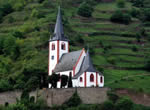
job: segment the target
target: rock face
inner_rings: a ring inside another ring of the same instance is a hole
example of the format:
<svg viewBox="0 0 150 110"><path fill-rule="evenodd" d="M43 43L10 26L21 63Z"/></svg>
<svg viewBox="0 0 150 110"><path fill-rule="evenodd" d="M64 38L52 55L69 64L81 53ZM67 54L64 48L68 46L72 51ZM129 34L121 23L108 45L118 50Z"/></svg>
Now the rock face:
<svg viewBox="0 0 150 110"><path fill-rule="evenodd" d="M56 105L60 105L62 104L70 98L77 89L77 92L81 99L84 104L100 104L107 100L108 98L107 99L107 94L108 88L68 88L66 89L48 89L36 91L31 92L30 95L30 96L34 96L36 100L36 97L40 97L44 99L47 102L48 106ZM8 102L10 104L16 103L16 98L20 98L21 94L21 91L14 91L12 92L6 92L0 93L0 104L5 104L5 102Z"/></svg>

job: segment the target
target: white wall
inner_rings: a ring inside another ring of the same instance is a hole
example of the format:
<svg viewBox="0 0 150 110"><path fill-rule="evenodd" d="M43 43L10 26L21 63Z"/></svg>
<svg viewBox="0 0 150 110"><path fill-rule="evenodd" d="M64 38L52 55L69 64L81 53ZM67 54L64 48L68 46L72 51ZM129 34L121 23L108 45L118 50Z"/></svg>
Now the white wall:
<svg viewBox="0 0 150 110"><path fill-rule="evenodd" d="M53 74L52 73L52 71L55 67L57 63L57 41L53 41L51 42L49 42L49 75ZM55 50L52 50L52 46L53 42L55 44ZM52 56L54 56L54 60L51 59Z"/></svg>
<svg viewBox="0 0 150 110"><path fill-rule="evenodd" d="M99 87L103 87L104 86L104 76L100 75L98 75L98 85ZM103 79L103 83L100 82L100 77L102 77Z"/></svg>
<svg viewBox="0 0 150 110"><path fill-rule="evenodd" d="M96 86L96 72L86 72L86 80L87 82L86 86L89 87ZM90 75L93 74L94 76L94 82L90 82Z"/></svg>
<svg viewBox="0 0 150 110"><path fill-rule="evenodd" d="M92 86L96 87L96 72L86 72L86 87L92 87ZM79 79L73 79L73 87L85 87L85 73L84 73L79 77L77 78ZM97 84L98 87L103 87L104 85L104 76L99 75L97 72L97 82L98 86ZM90 82L90 75L93 74L94 76L94 82ZM103 79L103 81L101 84L100 80L102 76ZM82 77L83 81L81 83L80 81L80 77Z"/></svg>
<svg viewBox="0 0 150 110"><path fill-rule="evenodd" d="M53 74L52 73L52 71L55 67L57 63L57 60L59 60L64 53L68 53L69 52L68 48L69 44L69 42L65 41L53 41L51 42L49 42L49 75ZM66 49L64 50L61 49L61 45L63 42L66 46ZM58 46L57 42L59 42L59 59L57 59L58 50L57 51L58 47L56 46ZM52 46L53 42L55 44L55 50L52 50ZM54 56L54 60L51 59L52 56Z"/></svg>
<svg viewBox="0 0 150 110"><path fill-rule="evenodd" d="M64 53L68 53L70 51L68 50L69 42L67 41L59 41L59 60ZM64 50L61 49L61 45L63 42L66 46L66 49Z"/></svg>

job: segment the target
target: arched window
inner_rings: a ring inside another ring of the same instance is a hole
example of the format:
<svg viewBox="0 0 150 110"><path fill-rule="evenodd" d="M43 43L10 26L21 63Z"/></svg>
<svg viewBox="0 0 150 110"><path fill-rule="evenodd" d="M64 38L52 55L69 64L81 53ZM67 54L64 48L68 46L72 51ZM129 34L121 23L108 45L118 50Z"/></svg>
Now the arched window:
<svg viewBox="0 0 150 110"><path fill-rule="evenodd" d="M90 76L90 82L94 82L94 75L92 73Z"/></svg>
<svg viewBox="0 0 150 110"><path fill-rule="evenodd" d="M52 46L52 50L55 50L55 44L53 42Z"/></svg>
<svg viewBox="0 0 150 110"><path fill-rule="evenodd" d="M62 43L61 45L61 49L64 50L66 49L66 47L65 43Z"/></svg>
<svg viewBox="0 0 150 110"><path fill-rule="evenodd" d="M101 75L100 79L100 83L103 83L103 77Z"/></svg>
<svg viewBox="0 0 150 110"><path fill-rule="evenodd" d="M84 81L83 80L81 76L80 78L80 82Z"/></svg>

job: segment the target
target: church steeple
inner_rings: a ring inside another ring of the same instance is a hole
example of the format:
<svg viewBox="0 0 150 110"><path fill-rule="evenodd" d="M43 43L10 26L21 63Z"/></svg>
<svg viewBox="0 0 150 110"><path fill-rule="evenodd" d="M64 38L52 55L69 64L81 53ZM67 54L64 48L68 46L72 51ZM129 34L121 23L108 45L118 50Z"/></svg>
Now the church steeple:
<svg viewBox="0 0 150 110"><path fill-rule="evenodd" d="M68 41L68 40L64 35L63 25L62 21L61 10L59 5L58 11L57 18L55 26L54 34L52 38L51 37L50 41L59 40L64 41Z"/></svg>

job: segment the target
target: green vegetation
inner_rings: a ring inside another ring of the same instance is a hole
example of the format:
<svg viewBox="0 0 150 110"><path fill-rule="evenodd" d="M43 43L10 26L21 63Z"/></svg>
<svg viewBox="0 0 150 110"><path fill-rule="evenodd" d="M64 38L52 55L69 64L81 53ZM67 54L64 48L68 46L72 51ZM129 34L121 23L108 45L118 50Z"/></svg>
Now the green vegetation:
<svg viewBox="0 0 150 110"><path fill-rule="evenodd" d="M118 23L117 22L119 23L128 24L131 22L131 18L129 14L123 14L123 12L119 10L115 11L115 12L111 17L111 21L114 22Z"/></svg>

